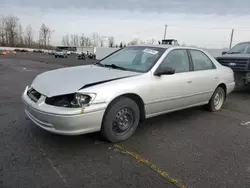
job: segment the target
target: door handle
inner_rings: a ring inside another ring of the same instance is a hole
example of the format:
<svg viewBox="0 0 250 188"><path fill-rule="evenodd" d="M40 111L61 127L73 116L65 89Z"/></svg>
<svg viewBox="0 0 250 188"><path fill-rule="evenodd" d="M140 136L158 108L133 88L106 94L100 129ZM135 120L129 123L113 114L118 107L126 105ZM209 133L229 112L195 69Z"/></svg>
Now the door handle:
<svg viewBox="0 0 250 188"><path fill-rule="evenodd" d="M192 81L190 80L188 81L186 82L188 83L192 83Z"/></svg>

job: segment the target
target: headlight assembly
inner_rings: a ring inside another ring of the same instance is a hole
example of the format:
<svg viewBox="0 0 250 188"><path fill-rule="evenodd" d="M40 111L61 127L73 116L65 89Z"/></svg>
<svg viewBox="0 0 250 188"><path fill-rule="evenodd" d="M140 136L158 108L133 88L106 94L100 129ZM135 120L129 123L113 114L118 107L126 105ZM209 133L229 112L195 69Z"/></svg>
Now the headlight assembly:
<svg viewBox="0 0 250 188"><path fill-rule="evenodd" d="M74 108L79 108L79 107L83 108L90 105L91 103L94 99L96 95L91 93L92 94L86 93L88 94L74 93L76 94L72 94L57 96L49 98L46 98L45 103L50 105L63 107Z"/></svg>
<svg viewBox="0 0 250 188"><path fill-rule="evenodd" d="M74 105L78 105L80 107L84 107L89 105L91 101L92 102L94 100L95 96L95 94L86 94L76 93L74 96L74 100L71 102L73 106Z"/></svg>

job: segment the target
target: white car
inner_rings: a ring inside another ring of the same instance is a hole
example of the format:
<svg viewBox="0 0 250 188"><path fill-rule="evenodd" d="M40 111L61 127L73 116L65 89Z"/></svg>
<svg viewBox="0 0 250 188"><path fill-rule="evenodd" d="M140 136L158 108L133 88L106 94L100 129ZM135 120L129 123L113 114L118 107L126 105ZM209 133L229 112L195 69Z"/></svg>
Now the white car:
<svg viewBox="0 0 250 188"><path fill-rule="evenodd" d="M73 53L71 51L67 51L66 53L67 55L71 55Z"/></svg>
<svg viewBox="0 0 250 188"><path fill-rule="evenodd" d="M66 51L55 51L55 58L67 58L68 56Z"/></svg>
<svg viewBox="0 0 250 188"><path fill-rule="evenodd" d="M46 72L39 75L35 78L31 85L26 87L22 96L25 106L25 112L30 119L41 128L53 133L67 135L78 135L97 131L101 131L102 135L108 140L112 142L119 142L128 138L133 135L139 123L151 117L170 112L201 105L206 105L210 111L217 111L221 109L226 98L226 96L234 90L235 84L233 71L229 68L221 65L211 55L204 51L197 48L161 45L141 45L139 46L131 46L123 48L108 56L98 63L91 65L63 68Z"/></svg>

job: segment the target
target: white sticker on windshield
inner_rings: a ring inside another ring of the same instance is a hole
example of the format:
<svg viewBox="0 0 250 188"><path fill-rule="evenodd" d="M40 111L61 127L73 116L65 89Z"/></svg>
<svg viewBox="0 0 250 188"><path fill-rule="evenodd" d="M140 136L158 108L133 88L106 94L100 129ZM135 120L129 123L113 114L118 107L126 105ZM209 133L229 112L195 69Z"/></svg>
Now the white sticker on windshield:
<svg viewBox="0 0 250 188"><path fill-rule="evenodd" d="M150 49L147 49L147 48L142 51L148 53L149 53L154 55L158 53L158 51Z"/></svg>

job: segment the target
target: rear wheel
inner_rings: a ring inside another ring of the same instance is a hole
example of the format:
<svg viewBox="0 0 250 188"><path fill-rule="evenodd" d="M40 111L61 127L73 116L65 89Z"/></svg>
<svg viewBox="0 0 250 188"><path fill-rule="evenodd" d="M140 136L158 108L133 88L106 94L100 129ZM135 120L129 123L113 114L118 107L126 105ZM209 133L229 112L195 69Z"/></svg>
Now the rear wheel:
<svg viewBox="0 0 250 188"><path fill-rule="evenodd" d="M218 87L214 92L208 104L208 109L213 112L216 111L222 110L221 109L224 103L226 94L223 88L222 87Z"/></svg>
<svg viewBox="0 0 250 188"><path fill-rule="evenodd" d="M104 118L102 123L102 127L101 132L104 137L111 142L118 142L123 141L127 139L133 135L139 123L140 117L140 113L139 108L135 101L129 98L125 97L121 97L114 101L105 113Z"/></svg>

